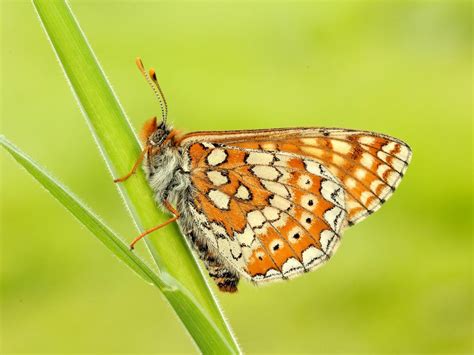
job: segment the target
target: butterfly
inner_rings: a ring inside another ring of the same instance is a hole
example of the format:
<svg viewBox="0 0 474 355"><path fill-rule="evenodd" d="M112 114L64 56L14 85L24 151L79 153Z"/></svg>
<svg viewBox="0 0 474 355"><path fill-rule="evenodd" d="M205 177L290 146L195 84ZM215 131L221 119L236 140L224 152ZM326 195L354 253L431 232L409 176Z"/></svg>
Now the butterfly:
<svg viewBox="0 0 474 355"><path fill-rule="evenodd" d="M235 292L241 277L256 284L291 278L317 268L329 260L339 245L343 231L378 210L396 189L405 173L412 154L410 147L402 141L390 136L367 131L332 128L303 128L194 132L182 135L167 124L167 104L153 69L146 71L141 60L137 57L137 65L159 99L162 115L161 123L155 117L146 122L142 130L143 151L130 173L115 182L123 181L132 175L141 163L157 203L172 214L174 218L143 233L132 242L131 248L144 236L175 221L197 253L220 290L226 292Z"/></svg>

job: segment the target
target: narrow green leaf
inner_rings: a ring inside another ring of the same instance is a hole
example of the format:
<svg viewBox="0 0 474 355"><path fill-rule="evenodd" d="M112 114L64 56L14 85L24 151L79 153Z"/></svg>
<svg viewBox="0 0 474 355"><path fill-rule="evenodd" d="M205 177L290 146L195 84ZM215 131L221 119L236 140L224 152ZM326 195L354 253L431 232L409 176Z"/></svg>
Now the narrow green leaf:
<svg viewBox="0 0 474 355"><path fill-rule="evenodd" d="M33 3L43 26L76 97L93 135L108 166L114 177L122 176L129 170L139 155L140 147L126 116L69 6L64 0L34 0ZM153 237L147 240L148 247L163 277L169 274L169 279L176 280L191 293L197 304L187 305L189 309L205 311L214 324L206 333L212 333L214 328L219 330L218 334L204 336L203 333L194 334L191 330L194 315L190 312L188 317L184 317L181 309L174 309L202 351L211 352L217 345L210 340L219 338L214 336L220 334L222 349L229 343L232 351L237 354L240 350L195 260L184 239L180 234L178 228L175 226L153 233ZM158 211L147 183L142 172L139 172L118 187L140 231L154 226L169 218ZM181 303L174 301L172 294L164 292L168 300L174 308Z"/></svg>
<svg viewBox="0 0 474 355"><path fill-rule="evenodd" d="M12 156L24 168L54 197L116 256L145 280L159 288L168 298L181 319L187 319L186 325L192 334L200 334L199 336L206 337L209 347L203 348L210 352L232 352L232 347L226 341L222 341L223 336L220 331L201 308L191 294L175 280L169 277L165 280L146 265L140 258L130 251L128 246L105 224L75 196L24 153L2 136L0 136L0 143Z"/></svg>

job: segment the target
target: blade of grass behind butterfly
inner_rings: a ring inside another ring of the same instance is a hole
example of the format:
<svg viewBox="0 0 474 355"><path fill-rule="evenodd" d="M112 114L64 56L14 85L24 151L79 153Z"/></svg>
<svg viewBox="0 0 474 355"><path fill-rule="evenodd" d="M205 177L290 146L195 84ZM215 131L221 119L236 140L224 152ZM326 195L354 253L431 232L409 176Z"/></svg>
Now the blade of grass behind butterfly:
<svg viewBox="0 0 474 355"><path fill-rule="evenodd" d="M106 225L76 197L29 157L1 135L0 143L25 170L29 173L61 204L116 256L146 281L158 287L170 300L175 310L180 313L181 318L190 318L194 321L187 324L192 334L204 333L200 338L207 337L207 344L199 344L202 351L231 352L232 348L230 344L222 343L223 336L219 329L215 328L215 324L208 318L205 311L199 308L198 303L188 291L183 287L170 288L170 285L177 285L177 280L164 280L143 262L137 255L130 251L128 246ZM206 332L205 329L213 329L213 332Z"/></svg>
<svg viewBox="0 0 474 355"><path fill-rule="evenodd" d="M117 177L125 174L134 163L140 152L140 147L123 110L103 72L77 21L67 3L61 0L50 1L46 0L34 0L33 3L43 26L80 106L103 156L113 176ZM239 352L238 346L229 327L224 318L197 265L196 261L176 227L157 232L147 243L161 273L170 275L193 294L202 309L207 312L225 338L226 343L231 344L233 352ZM169 218L159 212L155 205L152 194L140 169L137 174L118 187L140 231L152 227ZM180 318L185 324L194 320ZM171 294L167 294L168 299L172 305ZM205 338L200 341L205 344Z"/></svg>

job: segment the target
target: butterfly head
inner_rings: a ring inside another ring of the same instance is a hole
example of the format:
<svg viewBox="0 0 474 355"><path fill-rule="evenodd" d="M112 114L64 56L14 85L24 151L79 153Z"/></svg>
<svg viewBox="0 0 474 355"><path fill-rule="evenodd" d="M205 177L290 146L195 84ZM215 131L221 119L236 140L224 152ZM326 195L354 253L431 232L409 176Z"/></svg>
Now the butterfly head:
<svg viewBox="0 0 474 355"><path fill-rule="evenodd" d="M147 146L151 148L159 147L165 142L171 131L163 121L159 125L155 116L149 120L145 122L140 135L142 142Z"/></svg>

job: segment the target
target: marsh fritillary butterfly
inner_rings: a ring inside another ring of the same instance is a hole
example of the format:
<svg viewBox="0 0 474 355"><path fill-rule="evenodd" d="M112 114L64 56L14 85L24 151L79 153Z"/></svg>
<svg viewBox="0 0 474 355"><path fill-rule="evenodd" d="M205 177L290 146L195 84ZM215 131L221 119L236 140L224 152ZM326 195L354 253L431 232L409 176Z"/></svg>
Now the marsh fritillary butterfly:
<svg viewBox="0 0 474 355"><path fill-rule="evenodd" d="M337 249L344 229L357 223L376 211L392 195L405 173L411 157L411 149L402 141L389 136L366 131L331 128L306 128L203 132L197 132L181 135L166 124L167 106L153 69L147 74L141 61L137 58L137 65L159 98L162 110L162 122L158 124L155 117L144 125L142 136L146 148L130 173L117 181L123 181L135 171L141 161L157 202L168 209L175 216L167 222L148 230L133 241L131 247L144 236L176 220L183 234L187 237L221 291L236 292L240 276L257 284L269 281L291 278L319 267L327 261Z"/></svg>

